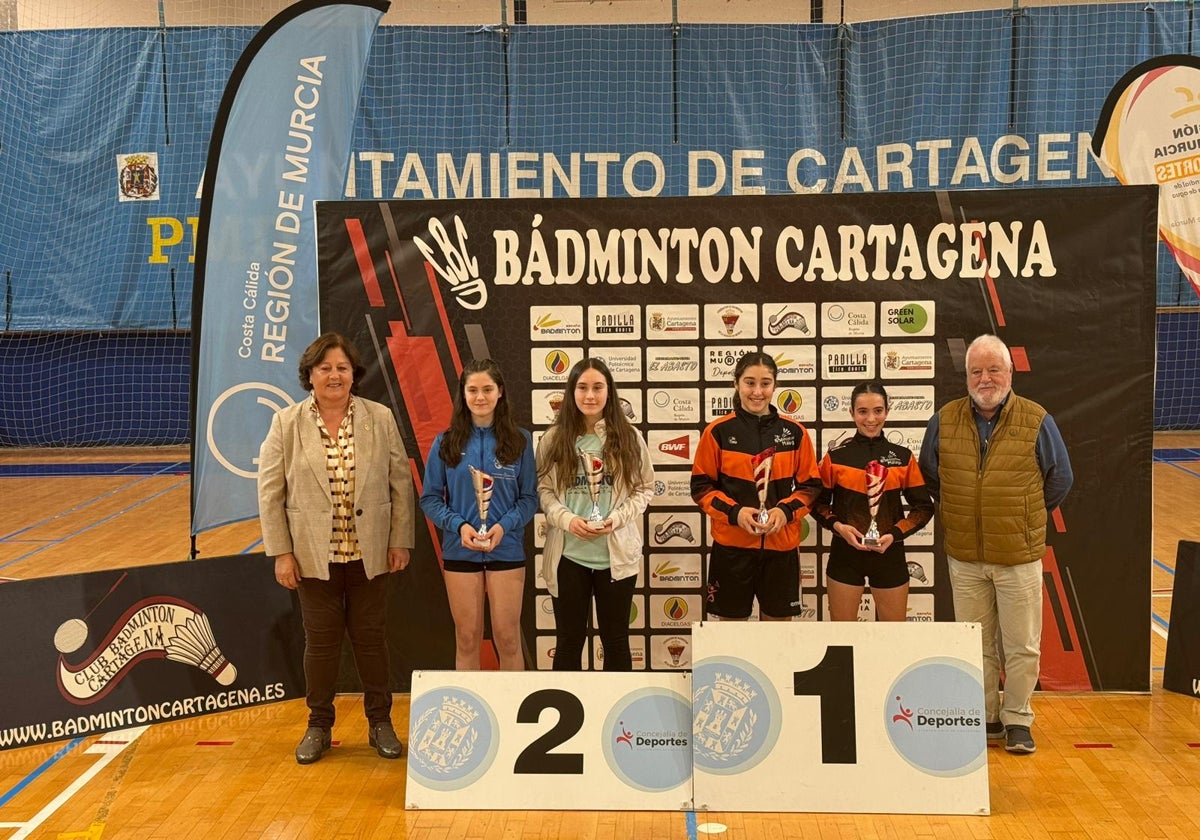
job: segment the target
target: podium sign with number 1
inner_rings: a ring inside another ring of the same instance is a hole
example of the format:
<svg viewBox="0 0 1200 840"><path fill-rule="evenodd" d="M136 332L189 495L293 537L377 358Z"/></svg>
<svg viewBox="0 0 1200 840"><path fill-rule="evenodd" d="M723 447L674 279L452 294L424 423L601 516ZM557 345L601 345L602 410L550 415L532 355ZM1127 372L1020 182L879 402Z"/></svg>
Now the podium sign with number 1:
<svg viewBox="0 0 1200 840"><path fill-rule="evenodd" d="M807 623L708 622L693 626L694 800L695 810L927 813L987 814L989 807L980 632L977 624Z"/></svg>

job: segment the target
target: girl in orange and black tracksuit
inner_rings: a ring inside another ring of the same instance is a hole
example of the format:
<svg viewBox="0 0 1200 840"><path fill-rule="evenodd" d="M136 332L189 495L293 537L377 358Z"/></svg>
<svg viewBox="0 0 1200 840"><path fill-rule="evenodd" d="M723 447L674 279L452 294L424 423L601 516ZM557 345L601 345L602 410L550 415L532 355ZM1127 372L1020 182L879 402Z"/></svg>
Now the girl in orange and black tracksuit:
<svg viewBox="0 0 1200 840"><path fill-rule="evenodd" d="M767 617L784 618L800 614L798 546L801 538L802 520L822 489L813 446L805 427L781 416L773 405L765 415L752 414L739 406L734 412L712 422L703 433L696 452L691 481L692 496L710 518L711 545L705 612L727 618L745 618L750 616L754 597L758 598L761 613ZM787 523L776 532L756 537L738 525L739 512L746 506L756 511L760 506L751 459L769 447L775 448L765 507L781 510Z"/></svg>
<svg viewBox="0 0 1200 840"><path fill-rule="evenodd" d="M855 588L856 603L868 578L873 592L903 587L906 600L909 574L901 541L924 526L932 518L934 507L914 455L907 447L890 442L881 431L876 437L868 437L860 432L828 451L821 461L820 472L825 489L812 512L818 524L837 534L832 540L826 578L831 598L831 610L836 614L834 590L840 585ZM877 461L887 467L883 491L875 518L879 534L892 536L889 544L879 552L859 548L862 535L867 533L871 518L868 505L866 467L870 461ZM909 510L905 515L901 496L908 502ZM839 524L850 528L836 529ZM857 612L856 607L845 618ZM896 620L904 613L898 610Z"/></svg>

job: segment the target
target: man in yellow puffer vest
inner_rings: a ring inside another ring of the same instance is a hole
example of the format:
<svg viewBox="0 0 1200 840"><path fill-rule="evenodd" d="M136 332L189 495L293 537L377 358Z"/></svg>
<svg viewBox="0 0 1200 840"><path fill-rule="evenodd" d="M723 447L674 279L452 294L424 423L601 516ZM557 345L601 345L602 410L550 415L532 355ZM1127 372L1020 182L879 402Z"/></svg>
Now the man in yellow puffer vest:
<svg viewBox="0 0 1200 840"><path fill-rule="evenodd" d="M1034 752L1036 748L1030 729L1034 717L1030 701L1038 679L1042 617L1042 558L1045 552L1048 514L1064 500L1074 479L1064 441L1053 419L1040 404L1011 393L1013 363L1008 347L994 335L979 336L966 351L967 396L950 402L930 418L918 461L942 523L957 620L982 624L985 702L988 738L1006 740L1006 750L1017 754ZM996 643L998 628L1003 648L1005 673L1003 706L998 692L1000 664Z"/></svg>

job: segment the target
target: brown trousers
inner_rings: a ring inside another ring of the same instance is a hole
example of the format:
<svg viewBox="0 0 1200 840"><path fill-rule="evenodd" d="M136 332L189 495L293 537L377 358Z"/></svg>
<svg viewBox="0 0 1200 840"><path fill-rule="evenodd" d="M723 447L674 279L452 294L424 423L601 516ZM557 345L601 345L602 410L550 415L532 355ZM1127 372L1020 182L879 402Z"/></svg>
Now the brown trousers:
<svg viewBox="0 0 1200 840"><path fill-rule="evenodd" d="M330 578L326 581L313 578L302 578L298 589L305 632L304 668L310 727L332 728L335 716L334 699L343 639L348 633L360 680L363 686L365 715L369 724L390 722L391 697L386 637L388 574L382 574L367 580L362 561L347 563L333 563L329 565Z"/></svg>

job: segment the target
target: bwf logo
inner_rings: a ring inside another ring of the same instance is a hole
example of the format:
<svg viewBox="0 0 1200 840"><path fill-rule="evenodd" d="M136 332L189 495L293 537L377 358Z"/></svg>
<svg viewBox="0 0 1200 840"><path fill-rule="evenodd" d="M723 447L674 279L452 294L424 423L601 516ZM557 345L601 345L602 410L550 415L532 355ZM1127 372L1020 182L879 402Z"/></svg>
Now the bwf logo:
<svg viewBox="0 0 1200 840"><path fill-rule="evenodd" d="M690 448L690 442L688 436L683 436L659 444L659 451L665 454L675 456L687 461L691 461Z"/></svg>

